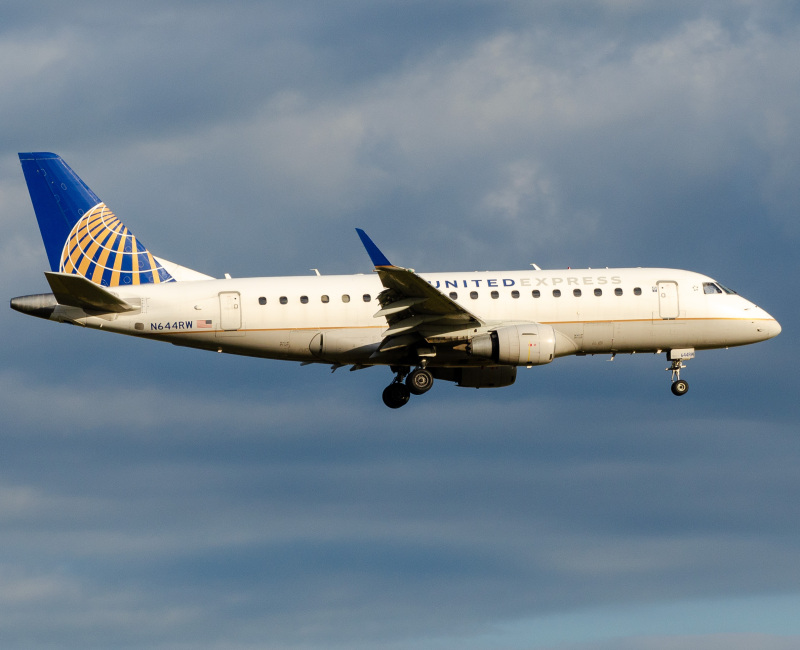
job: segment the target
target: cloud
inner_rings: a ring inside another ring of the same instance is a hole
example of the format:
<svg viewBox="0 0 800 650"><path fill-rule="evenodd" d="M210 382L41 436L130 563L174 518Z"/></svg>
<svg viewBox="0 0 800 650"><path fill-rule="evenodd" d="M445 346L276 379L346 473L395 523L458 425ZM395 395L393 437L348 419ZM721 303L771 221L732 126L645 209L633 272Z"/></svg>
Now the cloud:
<svg viewBox="0 0 800 650"><path fill-rule="evenodd" d="M7 309L0 317L2 330L0 496L0 637L6 647L376 647L737 647L786 647L797 633L771 618L772 595L798 593L796 529L797 383L790 326L798 307L789 282L796 275L798 16L786 3L612 3L408 3L389 7L355 1L337 4L233 2L222 13L215 3L148 3L134 8L56 3L7 9L0 32L2 136L8 150L0 162L0 283L7 297L44 291L44 255L14 150L56 149L155 253L205 272L241 275L369 272L370 264L351 228L364 226L394 262L424 270L545 266L665 265L707 271L777 314L785 334L765 345L699 354L686 371L693 393L677 402L669 394L664 358L570 359L525 372L509 389L469 391L442 384L400 412L387 412L378 396L391 377L384 368L347 372L191 351L32 320ZM700 601L720 603L714 629L685 629L683 615ZM590 611L616 608L617 634L602 632ZM731 597L752 598L749 630L726 624L743 617ZM669 602L690 602L676 616Z"/></svg>
<svg viewBox="0 0 800 650"><path fill-rule="evenodd" d="M709 423L702 414L643 425L648 406L594 425L563 421L563 411L614 413L625 408L625 400L603 405L599 399L520 395L487 411L483 393L477 403L463 392L414 405L418 410L398 420L383 420L379 431L343 404L351 389L314 377L305 389L329 392L301 422L305 394L295 388L265 392L258 405L249 395L218 394L213 401L186 391L106 386L99 410L96 395L74 386L31 384L29 399L20 399L21 380L7 377L1 392L17 465L4 473L11 481L0 491L6 548L19 549L22 534L28 551L17 551L17 562L29 570L27 557L57 558L80 569L80 592L108 591L113 601L127 593L126 616L144 605L143 593L159 593L159 607L184 613L193 626L238 602L226 625L268 626L274 638L318 644L324 639L352 640L361 617L374 621L366 639L407 638L409 632L396 621L414 618L431 634L451 629L470 634L464 611L472 621L566 610L582 605L735 590L793 584L797 576L785 570L794 552L783 544L792 501L773 498L794 489L790 426L734 419ZM497 433L497 410L505 423L523 423L530 412L538 413L535 427L516 426ZM168 636L183 630L186 619L180 616L155 628ZM94 583L111 570L119 578L122 592ZM45 475L32 472L32 462L60 469ZM761 429L761 447L753 445L754 429ZM38 522L41 532L32 535L28 522ZM296 636L301 619L311 627ZM47 572L38 579L57 580Z"/></svg>

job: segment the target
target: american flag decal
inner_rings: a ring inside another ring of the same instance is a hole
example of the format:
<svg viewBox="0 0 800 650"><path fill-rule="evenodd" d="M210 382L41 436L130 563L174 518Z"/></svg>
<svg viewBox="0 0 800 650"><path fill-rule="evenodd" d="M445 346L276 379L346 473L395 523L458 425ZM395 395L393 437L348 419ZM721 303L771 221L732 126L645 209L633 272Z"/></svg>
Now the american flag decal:
<svg viewBox="0 0 800 650"><path fill-rule="evenodd" d="M212 320L198 320L197 323L197 327L200 328L211 328L212 324Z"/></svg>

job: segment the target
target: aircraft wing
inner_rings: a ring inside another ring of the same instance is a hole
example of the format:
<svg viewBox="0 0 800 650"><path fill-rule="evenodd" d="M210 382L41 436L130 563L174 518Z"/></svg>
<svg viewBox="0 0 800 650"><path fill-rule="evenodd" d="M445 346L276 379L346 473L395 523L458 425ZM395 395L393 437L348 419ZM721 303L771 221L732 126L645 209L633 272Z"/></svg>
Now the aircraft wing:
<svg viewBox="0 0 800 650"><path fill-rule="evenodd" d="M438 290L412 270L393 265L362 229L356 229L373 263L385 290L378 296L382 308L376 313L374 317L386 317L389 327L384 333L385 344L381 347L382 351L388 349L389 338L405 334L404 339L410 341L417 339L406 335L419 334L434 326L440 332L449 328L455 330L483 326L484 322L479 318Z"/></svg>

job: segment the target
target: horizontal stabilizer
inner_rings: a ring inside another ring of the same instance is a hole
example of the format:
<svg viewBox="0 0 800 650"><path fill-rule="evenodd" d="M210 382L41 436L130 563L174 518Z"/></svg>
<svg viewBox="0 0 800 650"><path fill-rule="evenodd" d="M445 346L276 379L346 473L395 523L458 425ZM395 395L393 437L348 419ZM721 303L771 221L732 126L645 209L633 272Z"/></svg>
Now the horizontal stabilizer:
<svg viewBox="0 0 800 650"><path fill-rule="evenodd" d="M106 289L82 276L73 274L64 273L44 272L55 297L59 304L84 309L106 313L120 313L140 309L128 303Z"/></svg>

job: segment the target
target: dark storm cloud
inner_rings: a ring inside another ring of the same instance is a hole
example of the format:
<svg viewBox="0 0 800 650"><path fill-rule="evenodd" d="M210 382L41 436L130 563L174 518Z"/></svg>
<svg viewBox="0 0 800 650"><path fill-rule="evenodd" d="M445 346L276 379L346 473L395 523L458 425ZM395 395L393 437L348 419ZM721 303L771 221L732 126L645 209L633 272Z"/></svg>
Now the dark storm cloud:
<svg viewBox="0 0 800 650"><path fill-rule="evenodd" d="M0 465L0 634L4 647L499 647L610 647L587 611L616 607L615 621L631 620L650 604L724 602L763 597L797 594L798 388L791 324L797 319L798 104L798 10L793 2L609 2L330 3L21 3L1 9L0 178L0 283L7 297L44 290L45 257L15 152L40 149L60 152L154 253L214 275L369 272L369 262L351 227L364 226L394 262L424 270L625 265L674 266L707 272L761 304L785 326L782 336L764 345L699 354L686 371L693 393L676 402L669 393L664 358L570 359L524 372L508 390L474 392L443 385L397 414L384 409L378 397L390 374L381 369L347 372L206 354L27 319L7 309L0 319L6 343L0 375L2 426ZM782 647L774 635L798 635L764 615L751 619L759 636L692 628L665 610L651 614L652 628L629 627L615 647L685 648L705 645ZM569 615L569 634L536 635L536 624Z"/></svg>
<svg viewBox="0 0 800 650"><path fill-rule="evenodd" d="M452 241L472 256L486 255L553 264L681 264L656 241L678 239L690 260L723 223L738 222L730 247L741 257L762 227L794 229L791 207L797 199L789 169L796 167L795 95L783 90L798 81L790 62L796 59L796 42L789 27L774 28L783 6L680 5L666 11L651 3L577 3L569 12L552 3L491 6L478 2L459 12L448 3L424 9L417 2L380 9L360 2L326 7L247 3L223 13L212 3L187 11L177 6L120 14L77 9L80 20L37 32L44 44L29 46L38 72L16 80L44 93L38 102L19 102L20 91L5 94L15 132L33 139L96 152L78 168L118 194L110 204L151 224L155 196L165 213L187 212L210 224L242 204L236 218L247 233L242 259L274 261L275 268L226 268L235 275L277 272L293 262L283 251L297 249L301 232L311 229L338 245L316 262L341 273L355 270L334 254L354 241L344 228L378 222L393 239L401 222L413 250L422 236L436 245L439 268L454 268ZM168 251L197 266L177 229L162 241ZM221 227L213 234L229 248L237 244ZM435 263L420 255L408 263L420 269ZM223 258L209 257L206 262L217 275ZM52 115L68 111L69 130ZM106 146L115 148L114 165L107 165ZM631 254L628 237L637 241L642 254ZM541 258L554 244L562 254ZM288 214L297 228L284 227ZM131 181L120 189L120 174ZM302 261L291 272L305 272Z"/></svg>
<svg viewBox="0 0 800 650"><path fill-rule="evenodd" d="M482 631L484 617L517 618L595 604L722 595L748 588L763 591L790 589L799 578L790 568L796 550L786 542L793 530L794 459L798 452L793 426L735 419L715 421L711 431L701 408L669 421L653 421L648 405L631 408L628 401L518 395L487 408L482 393L471 405L454 391L398 420L353 417L353 409L370 411L357 392L311 379L306 388L327 393L314 406L319 415L297 419L306 402L288 390L266 391L258 401L221 395L211 402L176 389L158 396L152 388L107 390L104 408L86 415L80 389L47 385L45 406L33 395L2 404L10 431L4 438L15 459L3 468L2 508L7 571L18 583L47 583L27 599L12 602L15 616L35 618L37 608L48 602L54 614L38 633L57 635L71 613L74 594L105 593L99 602L84 602L86 622L73 633L91 643L93 624L118 606L126 619L111 627L99 624L105 640L130 638L134 646L151 640L221 638L245 645L248 633L267 634L274 644L384 641L444 633ZM595 414L597 426L575 430L566 410ZM520 428L497 432L498 415ZM530 411L538 414L534 427L519 427ZM408 426L418 421L438 423L435 429ZM136 613L154 621L141 627ZM754 432L759 430L760 450L753 447ZM25 573L30 563L45 575ZM751 559L732 573L742 556Z"/></svg>

